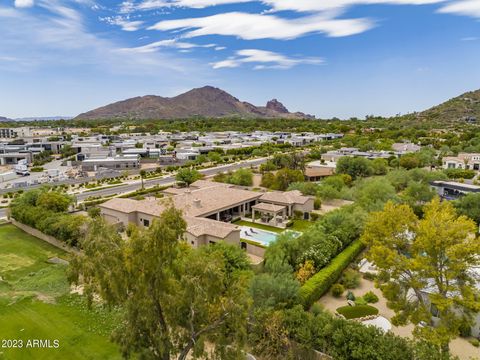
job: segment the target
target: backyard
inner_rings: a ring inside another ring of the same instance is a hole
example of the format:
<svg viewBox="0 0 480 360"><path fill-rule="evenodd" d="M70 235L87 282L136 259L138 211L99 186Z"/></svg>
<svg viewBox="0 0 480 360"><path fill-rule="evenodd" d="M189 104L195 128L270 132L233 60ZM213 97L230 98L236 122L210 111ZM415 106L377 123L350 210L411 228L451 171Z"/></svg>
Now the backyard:
<svg viewBox="0 0 480 360"><path fill-rule="evenodd" d="M237 225L257 228L259 229L276 233L281 233L287 230L291 230L299 232L303 232L313 224L313 222L306 220L293 220L293 224L286 229L277 228L272 226L262 224L257 222L253 223L248 221L241 220L233 222Z"/></svg>
<svg viewBox="0 0 480 360"><path fill-rule="evenodd" d="M114 326L115 312L109 312L97 305L91 309L87 308L85 300L81 296L70 293L70 287L66 278L66 266L62 260L68 260L68 254L25 233L12 225L0 225L0 331L2 339L23 340L24 348L0 348L0 359L120 359L120 354L116 346L109 341L109 336ZM54 339L59 341L59 348L26 348L27 340L49 340L52 347Z"/></svg>

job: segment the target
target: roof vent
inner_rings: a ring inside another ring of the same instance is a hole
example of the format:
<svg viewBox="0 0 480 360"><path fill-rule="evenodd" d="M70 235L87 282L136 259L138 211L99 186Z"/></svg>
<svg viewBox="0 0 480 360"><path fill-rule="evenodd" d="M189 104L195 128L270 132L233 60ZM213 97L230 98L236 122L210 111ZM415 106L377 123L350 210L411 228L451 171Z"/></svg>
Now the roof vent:
<svg viewBox="0 0 480 360"><path fill-rule="evenodd" d="M194 198L193 203L195 206L195 207L200 208L201 206L201 200L199 199L195 199Z"/></svg>

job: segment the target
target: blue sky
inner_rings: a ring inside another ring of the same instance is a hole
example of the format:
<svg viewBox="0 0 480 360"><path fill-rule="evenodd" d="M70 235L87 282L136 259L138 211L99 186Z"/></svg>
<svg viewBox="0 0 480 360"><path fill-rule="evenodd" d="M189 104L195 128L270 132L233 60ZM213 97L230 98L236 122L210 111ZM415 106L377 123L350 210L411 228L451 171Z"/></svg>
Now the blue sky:
<svg viewBox="0 0 480 360"><path fill-rule="evenodd" d="M480 88L480 0L147 0L0 0L0 115L8 117L74 115L111 102L135 96L150 94L173 96L194 87L209 85L220 87L242 100L261 106L272 98L278 98L292 111L303 111L323 118L394 114L422 110L466 91Z"/></svg>

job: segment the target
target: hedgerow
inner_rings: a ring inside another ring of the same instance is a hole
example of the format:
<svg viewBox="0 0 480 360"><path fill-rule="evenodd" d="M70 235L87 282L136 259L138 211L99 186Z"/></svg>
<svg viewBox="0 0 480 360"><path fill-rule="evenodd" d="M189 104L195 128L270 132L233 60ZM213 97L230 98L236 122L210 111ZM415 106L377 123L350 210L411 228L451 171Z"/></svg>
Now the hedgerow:
<svg viewBox="0 0 480 360"><path fill-rule="evenodd" d="M326 266L308 280L306 282L300 289L299 295L304 307L308 308L324 294L328 291L332 284L334 284L339 278L342 272L358 255L362 251L364 247L360 240L356 240L349 246L332 260L329 265Z"/></svg>

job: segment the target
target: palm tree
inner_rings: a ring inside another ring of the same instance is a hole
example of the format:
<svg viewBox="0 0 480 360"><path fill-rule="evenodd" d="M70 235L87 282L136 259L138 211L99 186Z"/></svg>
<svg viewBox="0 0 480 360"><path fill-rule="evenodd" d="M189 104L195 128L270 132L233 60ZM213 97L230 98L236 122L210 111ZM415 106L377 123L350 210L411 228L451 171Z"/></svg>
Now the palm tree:
<svg viewBox="0 0 480 360"><path fill-rule="evenodd" d="M146 171L144 170L140 170L141 184L141 188L143 191L144 187L144 178L146 175Z"/></svg>

